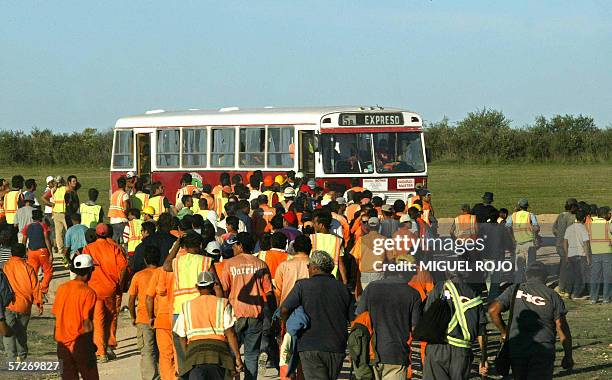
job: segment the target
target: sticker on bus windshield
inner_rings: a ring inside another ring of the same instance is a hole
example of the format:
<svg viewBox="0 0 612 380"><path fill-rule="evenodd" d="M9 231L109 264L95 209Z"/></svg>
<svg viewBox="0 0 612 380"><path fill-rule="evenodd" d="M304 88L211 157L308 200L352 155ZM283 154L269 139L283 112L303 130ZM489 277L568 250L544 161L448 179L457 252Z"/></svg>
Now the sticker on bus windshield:
<svg viewBox="0 0 612 380"><path fill-rule="evenodd" d="M373 192L388 191L388 179L364 179L363 182L363 187Z"/></svg>
<svg viewBox="0 0 612 380"><path fill-rule="evenodd" d="M415 187L415 179L413 178L406 178L402 179L397 179L397 187L396 185L397 190L403 190L414 189Z"/></svg>

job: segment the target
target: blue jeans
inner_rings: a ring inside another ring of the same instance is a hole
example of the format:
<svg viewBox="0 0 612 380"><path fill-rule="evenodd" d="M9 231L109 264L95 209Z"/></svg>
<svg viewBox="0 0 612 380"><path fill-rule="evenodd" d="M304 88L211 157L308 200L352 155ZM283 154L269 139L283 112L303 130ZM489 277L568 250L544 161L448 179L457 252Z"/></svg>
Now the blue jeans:
<svg viewBox="0 0 612 380"><path fill-rule="evenodd" d="M27 338L27 327L30 319L30 315L22 314L9 310L5 310L6 323L11 329L14 334L10 337L3 337L3 342L7 356L10 361L15 361L17 356L24 360L26 359L28 353Z"/></svg>
<svg viewBox="0 0 612 380"><path fill-rule="evenodd" d="M600 285L603 281L603 300L606 302L612 302L612 256L611 252L606 254L593 254L592 256L590 296L591 301L597 301L599 293Z"/></svg>
<svg viewBox="0 0 612 380"><path fill-rule="evenodd" d="M242 317L237 319L234 327L238 338L238 344L240 345L244 344L244 363L245 365L244 380L256 380L258 371L258 361L259 357L263 326L263 322L261 317L257 318L250 318Z"/></svg>
<svg viewBox="0 0 612 380"><path fill-rule="evenodd" d="M179 376L181 378L187 378L190 368L184 368L186 359L186 353L182 346L180 337L172 331L173 343L175 348L177 365ZM173 326L178 318L178 314L173 314Z"/></svg>

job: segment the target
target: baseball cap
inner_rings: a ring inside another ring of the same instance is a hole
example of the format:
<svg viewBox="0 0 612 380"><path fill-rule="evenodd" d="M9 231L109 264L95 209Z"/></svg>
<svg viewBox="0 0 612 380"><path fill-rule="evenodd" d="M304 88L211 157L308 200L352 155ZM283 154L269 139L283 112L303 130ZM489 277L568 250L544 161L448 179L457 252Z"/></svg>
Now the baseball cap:
<svg viewBox="0 0 612 380"><path fill-rule="evenodd" d="M304 178L304 173L302 172L298 172L295 174L295 178Z"/></svg>
<svg viewBox="0 0 612 380"><path fill-rule="evenodd" d="M23 197L24 201L28 201L33 202L35 201L35 197L33 193L31 192L26 192Z"/></svg>
<svg viewBox="0 0 612 380"><path fill-rule="evenodd" d="M518 206L523 207L527 207L529 206L528 199L526 198L521 198L518 202Z"/></svg>
<svg viewBox="0 0 612 380"><path fill-rule="evenodd" d="M205 250L208 254L216 256L219 256L221 253L221 246L217 241L213 240L207 244Z"/></svg>
<svg viewBox="0 0 612 380"><path fill-rule="evenodd" d="M368 226L372 227L376 227L378 226L380 222L378 218L376 217L370 217L368 220Z"/></svg>
<svg viewBox="0 0 612 380"><path fill-rule="evenodd" d="M238 242L236 235L232 235L234 236L231 236L224 242L229 245L233 245Z"/></svg>
<svg viewBox="0 0 612 380"><path fill-rule="evenodd" d="M197 284L195 284L199 287L206 287L211 285L215 282L214 277L212 273L208 271L204 271L199 273L197 279Z"/></svg>
<svg viewBox="0 0 612 380"><path fill-rule="evenodd" d="M308 185L301 185L299 189L299 191L304 193L308 193L312 190L311 189Z"/></svg>
<svg viewBox="0 0 612 380"><path fill-rule="evenodd" d="M54 177L52 176L47 176L46 179L46 184L47 184L54 180Z"/></svg>
<svg viewBox="0 0 612 380"><path fill-rule="evenodd" d="M97 236L104 237L108 236L110 233L109 226L103 223L99 223L96 227L95 231Z"/></svg>
<svg viewBox="0 0 612 380"><path fill-rule="evenodd" d="M77 269L89 268L93 268L94 267L94 263L93 259L90 255L86 254L78 254L74 259L73 263L73 267Z"/></svg>
<svg viewBox="0 0 612 380"><path fill-rule="evenodd" d="M487 201L492 202L494 198L494 194L491 192L485 192L482 197L483 200Z"/></svg>
<svg viewBox="0 0 612 380"><path fill-rule="evenodd" d="M288 222L293 225L297 224L297 216L295 212L291 211L290 211L283 214L283 218Z"/></svg>
<svg viewBox="0 0 612 380"><path fill-rule="evenodd" d="M387 204L383 204L385 205L382 205L381 210L382 208L382 211L388 212L392 212L393 210L392 205Z"/></svg>
<svg viewBox="0 0 612 380"><path fill-rule="evenodd" d="M132 171L128 171L126 174L126 178L129 179L134 178L132 177L136 177L136 174Z"/></svg>
<svg viewBox="0 0 612 380"><path fill-rule="evenodd" d="M295 191L292 187L288 187L284 189L284 197L287 198L291 198L295 196Z"/></svg>

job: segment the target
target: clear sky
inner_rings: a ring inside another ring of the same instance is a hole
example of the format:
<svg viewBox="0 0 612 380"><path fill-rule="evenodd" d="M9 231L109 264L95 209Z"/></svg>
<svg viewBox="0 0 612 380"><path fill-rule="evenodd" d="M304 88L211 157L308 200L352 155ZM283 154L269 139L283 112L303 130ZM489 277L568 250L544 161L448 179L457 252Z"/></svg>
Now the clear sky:
<svg viewBox="0 0 612 380"><path fill-rule="evenodd" d="M23 1L0 2L0 129L49 128L60 131L111 127L119 117L159 108L173 110L192 108L362 104L404 107L421 113L425 120L436 121L447 115L453 122L461 119L469 112L486 106L504 111L516 127L532 122L537 115L580 113L593 116L599 126L612 125L612 1L491 1L400 0L396 1L145 1Z"/></svg>

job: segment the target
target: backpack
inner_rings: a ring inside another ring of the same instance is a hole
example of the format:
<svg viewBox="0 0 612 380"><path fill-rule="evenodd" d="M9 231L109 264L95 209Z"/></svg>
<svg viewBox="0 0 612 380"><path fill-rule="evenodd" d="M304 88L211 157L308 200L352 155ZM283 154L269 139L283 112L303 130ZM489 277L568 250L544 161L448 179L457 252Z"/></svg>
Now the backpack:
<svg viewBox="0 0 612 380"><path fill-rule="evenodd" d="M0 269L0 305L3 309L7 307L14 299L14 292L5 274Z"/></svg>
<svg viewBox="0 0 612 380"><path fill-rule="evenodd" d="M416 326L413 332L413 336L415 340L423 341L432 344L442 344L446 343L447 330L451 319L452 314L451 307L448 301L442 298L437 298L425 312Z"/></svg>

